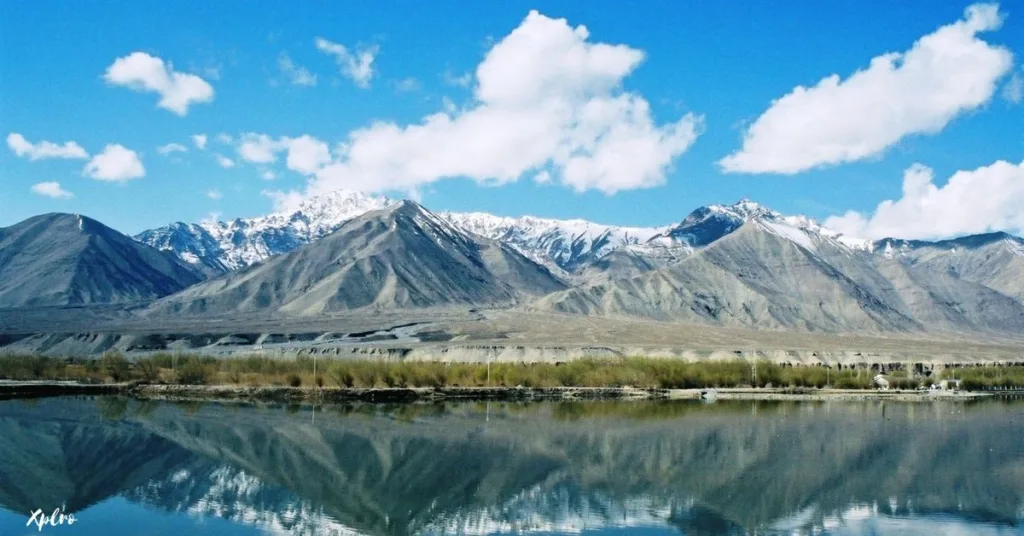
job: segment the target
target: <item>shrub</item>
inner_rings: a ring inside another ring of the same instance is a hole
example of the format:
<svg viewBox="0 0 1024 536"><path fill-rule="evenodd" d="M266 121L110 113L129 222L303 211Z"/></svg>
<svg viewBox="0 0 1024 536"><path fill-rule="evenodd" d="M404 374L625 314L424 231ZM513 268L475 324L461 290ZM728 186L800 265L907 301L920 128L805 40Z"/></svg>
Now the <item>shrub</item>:
<svg viewBox="0 0 1024 536"><path fill-rule="evenodd" d="M292 373L287 376L287 384L292 387L297 387L301 386L302 382L301 377L296 374Z"/></svg>
<svg viewBox="0 0 1024 536"><path fill-rule="evenodd" d="M327 365L325 368L327 376L339 387L351 387L351 385L354 381L354 378L346 367L342 364L337 362Z"/></svg>
<svg viewBox="0 0 1024 536"><path fill-rule="evenodd" d="M362 387L366 387L370 388L376 385L378 378L378 373L375 363L364 363L357 367L354 375Z"/></svg>
<svg viewBox="0 0 1024 536"><path fill-rule="evenodd" d="M137 362L136 366L140 379L147 382L153 382L157 380L159 376L159 369L154 361L147 358L148 359L143 359Z"/></svg>
<svg viewBox="0 0 1024 536"><path fill-rule="evenodd" d="M195 385L206 384L213 375L210 367L206 365L197 357L189 357L179 367L177 371L177 382L186 385Z"/></svg>
<svg viewBox="0 0 1024 536"><path fill-rule="evenodd" d="M130 371L130 367L128 362L120 352L109 352L104 354L100 359L99 365L101 370L115 382L121 382L129 378Z"/></svg>

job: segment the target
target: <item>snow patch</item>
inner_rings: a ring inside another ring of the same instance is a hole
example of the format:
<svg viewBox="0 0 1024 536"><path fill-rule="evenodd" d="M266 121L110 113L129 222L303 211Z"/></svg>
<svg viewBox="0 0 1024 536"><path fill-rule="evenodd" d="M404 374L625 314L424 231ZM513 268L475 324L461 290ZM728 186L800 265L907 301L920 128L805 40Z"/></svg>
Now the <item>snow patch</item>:
<svg viewBox="0 0 1024 536"><path fill-rule="evenodd" d="M1024 257L1024 241L1016 239L1011 238L1007 238L1005 241L1011 253L1018 256Z"/></svg>
<svg viewBox="0 0 1024 536"><path fill-rule="evenodd" d="M760 226L766 230L793 242L805 249L812 252L817 252L817 247L812 238L803 229L797 228L788 224L762 220L759 221Z"/></svg>

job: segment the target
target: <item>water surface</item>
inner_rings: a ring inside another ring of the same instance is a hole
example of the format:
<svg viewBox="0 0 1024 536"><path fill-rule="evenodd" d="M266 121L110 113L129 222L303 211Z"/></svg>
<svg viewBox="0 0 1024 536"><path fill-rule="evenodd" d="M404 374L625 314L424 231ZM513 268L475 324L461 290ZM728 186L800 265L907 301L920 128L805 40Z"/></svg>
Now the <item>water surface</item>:
<svg viewBox="0 0 1024 536"><path fill-rule="evenodd" d="M1010 399L935 403L851 402L609 402L522 404L500 403L305 407L150 403L111 397L0 401L0 534L339 534L674 534L1024 534L1024 401ZM30 511L62 509L77 516L74 526L26 526Z"/></svg>

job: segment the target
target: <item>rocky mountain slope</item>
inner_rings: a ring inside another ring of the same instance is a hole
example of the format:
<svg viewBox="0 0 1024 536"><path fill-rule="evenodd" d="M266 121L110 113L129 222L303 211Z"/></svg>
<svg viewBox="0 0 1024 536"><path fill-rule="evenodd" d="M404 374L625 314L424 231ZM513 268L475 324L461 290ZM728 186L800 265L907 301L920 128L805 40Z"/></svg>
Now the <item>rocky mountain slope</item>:
<svg viewBox="0 0 1024 536"><path fill-rule="evenodd" d="M891 239L872 241L843 236L804 216L787 216L746 199L732 205L712 205L696 209L677 224L659 228L612 227L579 220L504 218L478 213L435 214L416 204L345 191L306 201L297 211L226 223L182 224L144 233L137 238L165 250L163 254L133 242L87 218L42 216L2 231L0 241L19 245L3 249L0 306L12 307L126 302L159 298L199 281L198 270L215 278L157 302L149 313L276 313L304 317L361 308L390 310L444 306L526 307L538 311L689 322L756 329L843 332L917 332L933 330L966 333L1024 333L1024 239L998 232L935 242ZM84 244L115 244L85 248L92 256L76 253L75 234L110 237Z"/></svg>
<svg viewBox="0 0 1024 536"><path fill-rule="evenodd" d="M749 218L756 217L773 222L788 232L803 232L830 237L854 249L871 250L871 242L841 237L803 216L787 217L744 198L734 205L712 205L695 210L679 223L660 227L627 227L606 225L583 220L563 220L525 216L513 218L481 213L439 212L438 216L468 232L506 243L528 257L564 275L579 275L578 279L594 277L620 277L668 265L684 258L696 248L705 246L737 229ZM227 222L177 223L138 234L136 240L169 252L209 273L216 274L246 267L275 255L289 252L337 230L345 221L367 212L397 204L394 200L347 191L337 191L327 195L306 200L296 211L276 213L263 217L231 220Z"/></svg>
<svg viewBox="0 0 1024 536"><path fill-rule="evenodd" d="M950 262L950 255L993 257L976 249L941 255L942 246L918 245L898 256L869 242L858 248L810 226L798 227L769 213L754 214L732 231L673 265L625 278L599 281L542 298L534 307L545 310L583 314L638 316L662 320L691 321L748 328L846 332L942 330L1024 332L1024 302L981 283L919 261L926 258L934 265ZM992 274L968 263L979 281ZM1003 242L1003 248L1012 251L1018 241Z"/></svg>
<svg viewBox="0 0 1024 536"><path fill-rule="evenodd" d="M543 262L549 261L567 272L573 272L625 246L643 244L666 229L663 228L623 227L604 225L579 219L561 220L525 216L516 218L502 217L484 213L467 213L441 212L440 216L453 224L473 233L510 244L529 256Z"/></svg>
<svg viewBox="0 0 1024 536"><path fill-rule="evenodd" d="M984 285L1024 302L1024 240L1006 233L998 232L934 242L887 239L875 244L873 250L877 255L926 270L948 274L956 278Z"/></svg>
<svg viewBox="0 0 1024 536"><path fill-rule="evenodd" d="M158 249L171 252L184 261L199 267L209 274L218 274L246 267L276 255L290 252L337 230L344 222L367 212L393 206L398 202L385 197L369 196L358 192L339 191L305 201L294 211L273 213L262 217L193 223L176 222L164 227L143 232L136 236L136 240Z"/></svg>
<svg viewBox="0 0 1024 536"><path fill-rule="evenodd" d="M139 243L96 221L80 215L51 213L34 217L9 227L0 229L0 309L30 306L54 306L130 302L158 298L180 290L199 281L201 277L190 267L173 256Z"/></svg>
<svg viewBox="0 0 1024 536"><path fill-rule="evenodd" d="M135 236L140 242L173 253L184 261L197 265L207 272L217 274L246 267L275 255L289 252L335 231L346 221L367 212L395 205L399 202L388 198L341 190L326 195L309 199L293 211L275 213L262 217L216 222L188 223L177 222L161 228L146 231ZM599 224L583 220L560 220L525 216L517 218L500 217L484 213L440 212L439 217L471 233L507 243L532 259L555 269L571 272L624 246L641 244L668 228L619 227Z"/></svg>
<svg viewBox="0 0 1024 536"><path fill-rule="evenodd" d="M392 308L455 305L513 305L525 297L541 295L566 288L564 284L545 268L533 262L505 244L467 233L443 220L414 202L404 201L383 209L369 212L348 221L335 231L315 243L269 259L265 262L205 282L153 304L152 312L227 314L264 311L303 316L359 308Z"/></svg>

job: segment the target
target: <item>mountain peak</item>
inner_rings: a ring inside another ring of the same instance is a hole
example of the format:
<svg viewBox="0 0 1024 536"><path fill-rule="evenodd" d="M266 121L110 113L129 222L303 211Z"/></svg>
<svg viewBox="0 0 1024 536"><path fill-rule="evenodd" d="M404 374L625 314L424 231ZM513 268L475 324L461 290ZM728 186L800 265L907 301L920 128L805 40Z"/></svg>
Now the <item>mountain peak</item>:
<svg viewBox="0 0 1024 536"><path fill-rule="evenodd" d="M723 209L731 212L745 219L752 218L778 218L782 216L781 213L775 211L746 197L745 196L731 206L712 205L712 207Z"/></svg>

